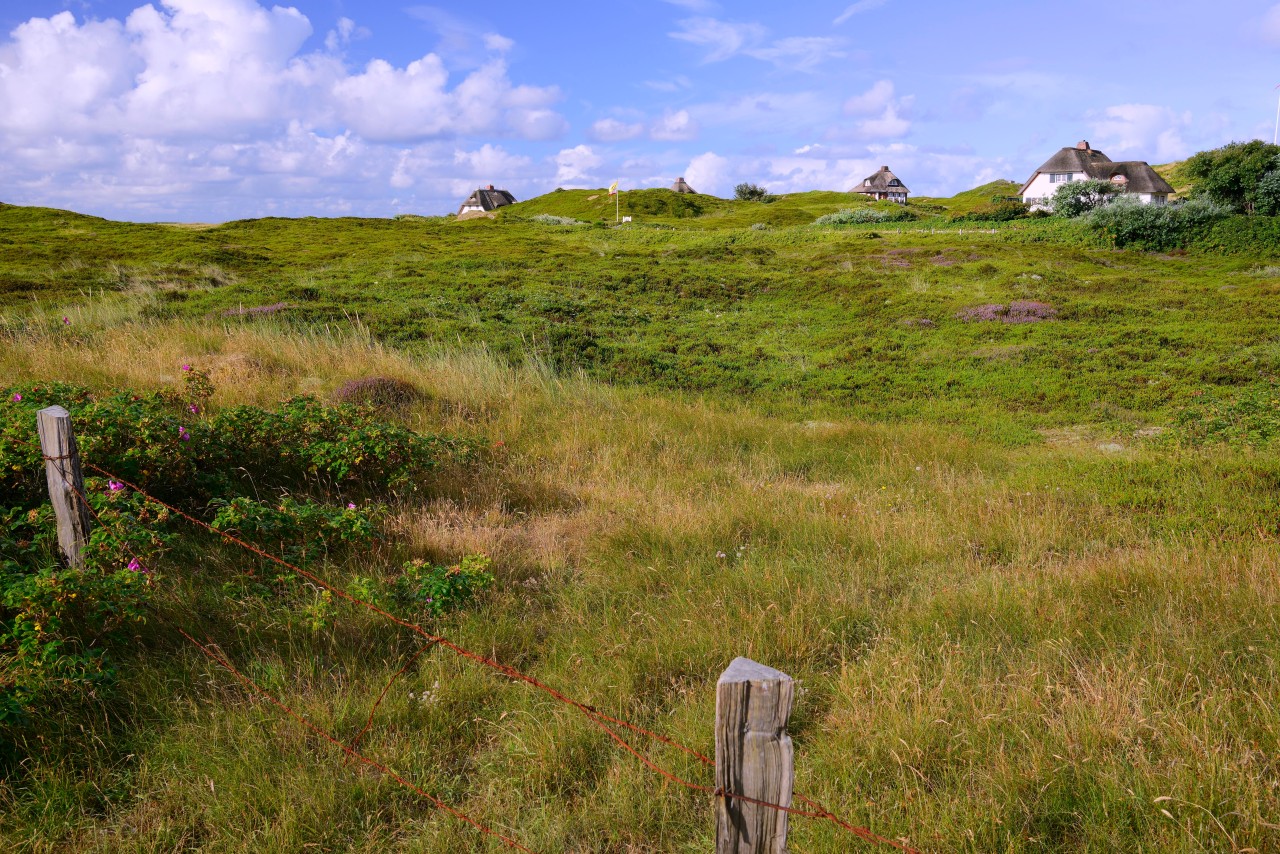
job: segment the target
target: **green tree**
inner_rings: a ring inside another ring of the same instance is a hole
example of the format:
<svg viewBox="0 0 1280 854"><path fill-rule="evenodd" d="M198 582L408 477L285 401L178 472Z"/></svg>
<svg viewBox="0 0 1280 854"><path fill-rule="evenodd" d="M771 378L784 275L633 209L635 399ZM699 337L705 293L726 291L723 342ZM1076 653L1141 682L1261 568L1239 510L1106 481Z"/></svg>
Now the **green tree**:
<svg viewBox="0 0 1280 854"><path fill-rule="evenodd" d="M735 187L735 199L742 201L757 201L768 202L773 201L775 197L769 194L766 189L758 185L743 182Z"/></svg>
<svg viewBox="0 0 1280 854"><path fill-rule="evenodd" d="M1197 153L1187 160L1181 169L1181 175L1192 184L1192 195L1204 198L1245 211L1253 210L1257 202L1261 181L1274 167L1276 159L1280 154L1280 146L1266 143L1259 139L1246 142L1233 142L1221 148Z"/></svg>
<svg viewBox="0 0 1280 854"><path fill-rule="evenodd" d="M1078 217L1104 205L1121 189L1110 181L1090 180L1071 182L1060 185L1051 198L1050 204L1054 213L1071 218Z"/></svg>
<svg viewBox="0 0 1280 854"><path fill-rule="evenodd" d="M1255 211L1260 214L1271 216L1280 216L1280 155L1272 163L1272 168L1262 178L1258 184L1255 206Z"/></svg>

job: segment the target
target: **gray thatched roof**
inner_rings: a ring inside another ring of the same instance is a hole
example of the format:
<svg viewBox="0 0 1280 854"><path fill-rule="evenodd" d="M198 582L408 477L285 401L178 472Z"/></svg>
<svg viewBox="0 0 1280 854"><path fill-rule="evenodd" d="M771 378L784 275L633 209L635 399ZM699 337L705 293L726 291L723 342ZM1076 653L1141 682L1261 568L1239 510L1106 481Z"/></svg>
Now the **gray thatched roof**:
<svg viewBox="0 0 1280 854"><path fill-rule="evenodd" d="M1173 194L1176 190L1147 163L1142 161L1113 162L1103 152L1092 149L1087 141L1082 141L1074 147L1063 148L1038 169L1027 181L1020 192L1025 193L1026 189L1039 174L1048 173L1081 172L1096 180L1113 181L1123 185L1129 193Z"/></svg>
<svg viewBox="0 0 1280 854"><path fill-rule="evenodd" d="M460 207L459 212L469 206L478 205L485 211L491 211L499 207L514 204L516 200L512 194L505 190L497 190L490 184L487 188L477 189Z"/></svg>
<svg viewBox="0 0 1280 854"><path fill-rule="evenodd" d="M909 193L908 189L886 165L852 189L848 192L865 194L895 192Z"/></svg>
<svg viewBox="0 0 1280 854"><path fill-rule="evenodd" d="M1129 193L1172 194L1177 191L1147 163L1138 161L1099 164L1090 171L1091 176L1099 180L1111 181L1123 185Z"/></svg>
<svg viewBox="0 0 1280 854"><path fill-rule="evenodd" d="M685 194L696 194L696 191L685 181L684 177L679 177L673 184L670 189L675 192Z"/></svg>

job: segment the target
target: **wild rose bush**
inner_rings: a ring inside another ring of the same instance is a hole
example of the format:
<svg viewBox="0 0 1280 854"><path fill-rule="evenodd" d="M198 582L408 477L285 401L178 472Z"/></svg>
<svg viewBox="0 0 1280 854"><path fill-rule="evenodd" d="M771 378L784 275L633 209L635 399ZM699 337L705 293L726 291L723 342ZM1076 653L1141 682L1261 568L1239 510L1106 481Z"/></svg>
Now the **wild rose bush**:
<svg viewBox="0 0 1280 854"><path fill-rule="evenodd" d="M296 564L311 563L377 540L384 510L367 495L412 492L430 486L430 475L443 467L475 464L483 444L450 437L423 435L377 420L371 407L325 404L308 397L293 398L272 409L242 405L211 413L207 407L214 390L206 373L183 364L181 385L160 392L95 394L84 388L60 383L27 384L0 390L0 662L0 724L19 721L33 708L58 694L109 686L115 673L111 652L144 617L169 540L192 529L178 526L167 510L132 489L130 484ZM86 495L93 522L82 569L67 569L60 555L36 429L36 411L56 403L69 409L85 470ZM266 592L288 592L283 569Z"/></svg>

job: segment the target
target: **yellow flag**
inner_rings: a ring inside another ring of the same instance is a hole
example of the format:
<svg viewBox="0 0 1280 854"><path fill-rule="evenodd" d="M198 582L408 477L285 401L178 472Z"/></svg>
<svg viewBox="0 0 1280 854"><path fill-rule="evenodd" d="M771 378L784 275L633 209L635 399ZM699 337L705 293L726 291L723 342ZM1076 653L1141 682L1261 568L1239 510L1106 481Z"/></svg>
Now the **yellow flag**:
<svg viewBox="0 0 1280 854"><path fill-rule="evenodd" d="M610 186L608 192L609 195L613 195L617 194L618 190L618 181L615 180Z"/></svg>

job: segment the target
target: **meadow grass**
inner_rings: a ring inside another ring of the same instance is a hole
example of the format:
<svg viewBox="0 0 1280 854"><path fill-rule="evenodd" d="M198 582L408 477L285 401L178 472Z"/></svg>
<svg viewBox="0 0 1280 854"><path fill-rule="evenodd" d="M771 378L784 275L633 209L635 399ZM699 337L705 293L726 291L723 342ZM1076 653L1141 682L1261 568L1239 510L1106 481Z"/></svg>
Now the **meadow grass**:
<svg viewBox="0 0 1280 854"><path fill-rule="evenodd" d="M751 656L794 675L802 685L791 729L797 748L797 789L878 832L936 852L1277 850L1280 846L1280 670L1280 554L1274 506L1280 463L1273 449L1123 441L1103 419L1081 425L1063 408L1035 441L1019 443L944 416L869 420L833 406L604 385L587 372L474 346L399 351L362 324L302 327L284 320L155 318L135 301L81 300L66 326L27 315L7 321L0 371L11 379L71 380L100 389L153 388L176 382L181 363L209 368L218 387L213 404L268 403L299 392L326 397L348 379L386 375L416 384L428 398L398 416L414 428L476 436L497 447L486 468L441 484L432 498L396 503L390 543L323 568L336 581L389 572L407 555L448 561L475 550L493 555L498 583L476 609L442 618L431 627L608 711L710 752L716 676L735 655ZM15 851L496 851L501 849L378 775L365 772L240 688L156 619L139 631L115 689L48 712L0 783L0 843ZM713 847L710 803L653 775L571 709L435 649L390 692L362 746L418 784L539 851L700 853ZM417 647L413 636L346 605L316 630L300 607L237 593L232 583L245 559L193 533L162 566L164 619L210 635L244 671L340 737L353 737L388 678ZM1125 295L1180 305L1190 328L1190 302L1210 313L1202 334L1246 335L1211 306L1231 296L1200 294L1172 273L1180 262L1140 262L1161 272L1159 298L1134 282ZM830 825L795 820L792 851L848 852L865 846ZM672 748L649 744L655 760L705 784L708 772ZM999 347L1029 342L979 336L965 346ZM1160 354L1135 335L1121 346ZM1008 376L999 355L986 375ZM1040 326L1034 346L1056 346ZM1242 275L1240 289L1270 286ZM1100 286L1091 299L1115 304Z"/></svg>

